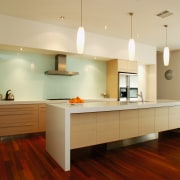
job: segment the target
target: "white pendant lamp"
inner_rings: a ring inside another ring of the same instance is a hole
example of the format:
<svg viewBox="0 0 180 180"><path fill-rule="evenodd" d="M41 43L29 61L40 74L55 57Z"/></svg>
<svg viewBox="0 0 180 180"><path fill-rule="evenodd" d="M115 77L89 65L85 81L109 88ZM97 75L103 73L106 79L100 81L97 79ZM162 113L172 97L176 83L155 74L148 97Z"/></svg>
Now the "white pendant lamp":
<svg viewBox="0 0 180 180"><path fill-rule="evenodd" d="M77 39L76 43L77 47L77 53L79 54L83 54L84 50L85 38L85 34L84 27L82 25L82 0L81 1L81 25L78 29L77 34Z"/></svg>
<svg viewBox="0 0 180 180"><path fill-rule="evenodd" d="M129 60L134 60L135 58L135 42L133 38L132 37L132 18L133 14L131 11L129 14L131 17L131 38L129 40L128 46Z"/></svg>
<svg viewBox="0 0 180 180"><path fill-rule="evenodd" d="M168 25L164 25L166 32L165 45L163 53L163 56L164 66L168 66L169 64L170 54L169 47L167 45L167 29Z"/></svg>

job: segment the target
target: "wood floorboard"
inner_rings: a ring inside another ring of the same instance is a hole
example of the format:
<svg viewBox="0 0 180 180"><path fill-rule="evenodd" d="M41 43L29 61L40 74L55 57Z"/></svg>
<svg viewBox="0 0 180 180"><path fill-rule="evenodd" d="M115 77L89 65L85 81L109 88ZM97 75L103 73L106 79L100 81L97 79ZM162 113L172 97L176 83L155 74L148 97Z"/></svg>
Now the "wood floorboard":
<svg viewBox="0 0 180 180"><path fill-rule="evenodd" d="M107 151L104 149L105 145L98 146L78 149L71 151L71 171L65 173L63 170L50 156L45 149L45 135L40 134L28 137L19 138L1 139L0 142L0 180L150 180L180 180L180 133L169 132L167 133L162 133L158 140L154 140L125 147L122 147Z"/></svg>

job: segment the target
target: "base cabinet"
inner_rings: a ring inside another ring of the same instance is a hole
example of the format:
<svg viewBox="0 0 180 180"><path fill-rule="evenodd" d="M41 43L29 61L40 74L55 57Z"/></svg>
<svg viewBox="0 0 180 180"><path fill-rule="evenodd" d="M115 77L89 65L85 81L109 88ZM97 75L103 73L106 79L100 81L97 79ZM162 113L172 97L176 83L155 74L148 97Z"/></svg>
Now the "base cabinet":
<svg viewBox="0 0 180 180"><path fill-rule="evenodd" d="M120 139L124 139L133 137L137 137L139 134L139 123L138 110L126 110L118 112L120 113Z"/></svg>
<svg viewBox="0 0 180 180"><path fill-rule="evenodd" d="M0 136L14 135L39 132L45 131L45 125L46 111L45 113L46 105L44 104L20 104L16 105L0 105Z"/></svg>
<svg viewBox="0 0 180 180"><path fill-rule="evenodd" d="M71 149L77 148L94 145L96 144L96 113L85 113L83 114L72 114L71 117L71 138Z"/></svg>
<svg viewBox="0 0 180 180"><path fill-rule="evenodd" d="M174 107L169 107L169 129L175 129L180 127L180 106L172 106Z"/></svg>
<svg viewBox="0 0 180 180"><path fill-rule="evenodd" d="M146 109L140 109L139 112L139 135L143 135L151 133L154 133L155 131L155 108L148 108Z"/></svg>
<svg viewBox="0 0 180 180"><path fill-rule="evenodd" d="M13 135L20 134L37 132L38 130L38 105L9 105L3 106L4 105L0 106L0 136Z"/></svg>
<svg viewBox="0 0 180 180"><path fill-rule="evenodd" d="M164 131L172 129L180 128L180 106L174 106L172 107L167 107L147 108L127 110L101 112L87 113L71 114L71 123L70 121L71 127L71 149L88 146L104 143L106 143L129 138L136 137L152 133Z"/></svg>
<svg viewBox="0 0 180 180"><path fill-rule="evenodd" d="M164 131L169 129L169 116L168 118L169 114L169 108L167 107L161 107L159 108L155 108L155 132L159 132Z"/></svg>
<svg viewBox="0 0 180 180"><path fill-rule="evenodd" d="M97 144L109 142L115 141L119 139L119 112L117 111L111 111L109 112L103 112L97 113Z"/></svg>

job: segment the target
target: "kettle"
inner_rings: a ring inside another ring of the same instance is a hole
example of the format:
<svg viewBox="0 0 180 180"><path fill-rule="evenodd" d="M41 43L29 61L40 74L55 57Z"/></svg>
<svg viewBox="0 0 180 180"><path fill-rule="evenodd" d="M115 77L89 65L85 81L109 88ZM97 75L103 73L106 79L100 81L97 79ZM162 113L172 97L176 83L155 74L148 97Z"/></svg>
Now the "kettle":
<svg viewBox="0 0 180 180"><path fill-rule="evenodd" d="M11 90L8 90L6 93L5 100L14 100L14 96L11 92Z"/></svg>

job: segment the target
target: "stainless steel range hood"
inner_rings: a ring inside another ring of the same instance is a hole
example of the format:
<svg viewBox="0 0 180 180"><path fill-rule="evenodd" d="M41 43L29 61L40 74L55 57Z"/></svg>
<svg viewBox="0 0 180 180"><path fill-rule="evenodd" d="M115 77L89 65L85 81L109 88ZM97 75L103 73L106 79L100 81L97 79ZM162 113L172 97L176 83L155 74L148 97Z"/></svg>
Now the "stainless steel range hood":
<svg viewBox="0 0 180 180"><path fill-rule="evenodd" d="M49 70L45 72L45 74L50 75L60 75L69 76L78 75L79 73L80 72L67 71L66 68L66 55L59 54L55 56L55 70Z"/></svg>

